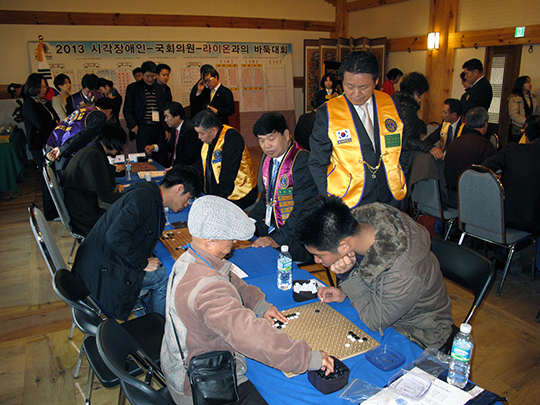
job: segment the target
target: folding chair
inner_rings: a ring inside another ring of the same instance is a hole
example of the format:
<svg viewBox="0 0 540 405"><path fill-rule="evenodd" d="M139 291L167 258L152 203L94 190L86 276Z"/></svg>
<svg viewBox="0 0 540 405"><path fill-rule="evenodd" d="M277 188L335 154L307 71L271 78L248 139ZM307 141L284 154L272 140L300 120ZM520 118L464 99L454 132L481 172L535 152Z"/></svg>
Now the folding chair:
<svg viewBox="0 0 540 405"><path fill-rule="evenodd" d="M45 163L43 166L43 173L44 179L62 223L66 229L74 239L74 240L67 263L71 263L74 250L77 242L80 243L84 240L84 236L78 234L73 231L70 222L70 217L65 205L63 192L59 185L55 174L52 168Z"/></svg>
<svg viewBox="0 0 540 405"><path fill-rule="evenodd" d="M118 386L121 381L108 368L103 361L97 350L95 335L99 326L103 321L103 316L107 317L107 313L93 297L80 280L75 277L71 272L65 269L60 269L55 274L53 280L53 288L57 295L72 308L72 313L75 324L85 335L79 356L74 371L74 378L78 378L78 375L84 354L90 365L85 400L85 404L90 404L90 400L94 374L98 377L103 386L108 388ZM159 362L161 346L164 330L165 319L161 314L153 313L124 322L121 327L134 337L156 363ZM134 366L128 371L134 375L142 374L142 369ZM118 403L124 403L123 392L121 390Z"/></svg>
<svg viewBox="0 0 540 405"><path fill-rule="evenodd" d="M482 302L493 279L494 274L494 270L490 260L476 252L466 247L458 245L454 243L436 238L432 238L431 250L438 259L443 276L471 291L474 295L474 299L471 307L465 319L462 323L470 323L475 312ZM454 336L458 331L457 327L453 324L453 333L441 351L448 353L451 348Z"/></svg>
<svg viewBox="0 0 540 405"><path fill-rule="evenodd" d="M439 219L446 224L447 228L444 239L447 240L454 222L458 216L458 210L453 208L443 209L440 193L439 182L437 179L424 179L415 183L412 190L411 199L416 209L415 220L416 220L421 212Z"/></svg>
<svg viewBox="0 0 540 405"><path fill-rule="evenodd" d="M119 324L108 319L99 324L97 335L97 347L103 361L109 368L121 381L121 385L126 397L132 405L154 404L159 405L175 405L166 385L165 378L157 364L146 353L138 342ZM145 380L143 381L132 376L129 370L136 365L145 371ZM157 380L162 387L159 391L152 387L152 378Z"/></svg>
<svg viewBox="0 0 540 405"><path fill-rule="evenodd" d="M473 165L461 174L458 183L459 227L462 232L459 242L460 246L467 235L508 249L508 254L501 282L496 293L499 297L508 272L514 251L522 248L532 243L536 253L536 241L533 235L527 232L514 229L506 228L504 212L504 189L494 173L482 165ZM535 254L532 254L532 277L534 281L535 269Z"/></svg>
<svg viewBox="0 0 540 405"><path fill-rule="evenodd" d="M30 225L35 239L41 251L52 277L56 274L56 269L67 268L66 264L55 240L44 214L33 203L28 206ZM75 323L73 321L68 335L68 339L72 339L75 327Z"/></svg>

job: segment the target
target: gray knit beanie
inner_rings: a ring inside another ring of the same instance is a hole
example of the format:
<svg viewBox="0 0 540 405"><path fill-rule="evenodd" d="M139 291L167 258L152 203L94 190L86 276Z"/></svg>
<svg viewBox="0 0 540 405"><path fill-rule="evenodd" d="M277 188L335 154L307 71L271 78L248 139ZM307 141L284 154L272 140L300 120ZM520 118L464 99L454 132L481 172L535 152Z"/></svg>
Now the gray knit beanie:
<svg viewBox="0 0 540 405"><path fill-rule="evenodd" d="M190 210L188 220L188 227L191 235L204 239L227 240L249 240L253 235L255 230L255 226L252 220L247 216L243 210L228 200L214 195L206 195L195 200Z"/></svg>

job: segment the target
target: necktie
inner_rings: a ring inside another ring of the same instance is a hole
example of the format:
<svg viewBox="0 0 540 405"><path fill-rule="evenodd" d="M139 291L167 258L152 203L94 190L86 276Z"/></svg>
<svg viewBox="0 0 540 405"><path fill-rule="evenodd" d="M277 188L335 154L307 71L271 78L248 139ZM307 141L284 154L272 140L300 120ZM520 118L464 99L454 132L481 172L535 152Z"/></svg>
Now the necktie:
<svg viewBox="0 0 540 405"><path fill-rule="evenodd" d="M375 145L373 134L373 129L372 124L367 107L367 103L366 103L362 105L361 104L360 109L363 113L361 119L367 133L373 145Z"/></svg>
<svg viewBox="0 0 540 405"><path fill-rule="evenodd" d="M447 141L445 145L445 149L447 149L449 145L452 141L454 136L453 135L453 127L454 126L450 125L448 131L447 137Z"/></svg>
<svg viewBox="0 0 540 405"><path fill-rule="evenodd" d="M277 160L275 159L273 159L272 164L273 162L272 170L272 174L271 181L270 185L269 192L273 192L273 191L275 184L277 175L279 168L279 164Z"/></svg>
<svg viewBox="0 0 540 405"><path fill-rule="evenodd" d="M211 91L211 96L210 101L212 102L216 91L214 90Z"/></svg>
<svg viewBox="0 0 540 405"><path fill-rule="evenodd" d="M174 130L175 144L174 143L173 157L172 164L174 167L174 165L176 161L176 154L179 135L178 129L176 127Z"/></svg>

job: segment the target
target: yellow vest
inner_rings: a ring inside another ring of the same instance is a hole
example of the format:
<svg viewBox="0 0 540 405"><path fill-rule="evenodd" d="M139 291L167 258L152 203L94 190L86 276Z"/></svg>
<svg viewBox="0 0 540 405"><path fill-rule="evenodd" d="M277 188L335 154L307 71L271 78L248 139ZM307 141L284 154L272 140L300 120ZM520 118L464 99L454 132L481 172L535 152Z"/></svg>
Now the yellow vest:
<svg viewBox="0 0 540 405"><path fill-rule="evenodd" d="M241 162L234 184L234 188L232 192L227 198L233 201L239 200L247 195L257 184L257 177L252 162L250 154L246 146L245 145ZM217 182L219 183L222 161L222 152L225 139L225 134L228 130L233 128L224 124L221 131L218 135L218 139L213 152L211 164L213 173ZM209 144L204 143L201 152L204 176L206 176L206 159L209 148Z"/></svg>
<svg viewBox="0 0 540 405"><path fill-rule="evenodd" d="M440 148L443 152L444 151L446 143L447 138L448 130L451 124L447 122L443 122L441 127L440 134ZM462 122L458 129L458 133L454 137L454 139L458 138L462 133L464 126L465 128L465 123Z"/></svg>
<svg viewBox="0 0 540 405"><path fill-rule="evenodd" d="M373 175L370 171L366 171L360 139L356 129L351 111L344 94L327 102L329 123L328 134L333 146L331 161L327 169L327 194L339 196L351 209L359 204L363 196L366 175ZM380 142L382 161L380 170L385 170L388 186L395 200L402 200L407 195L406 180L399 159L401 154L403 134L403 125L392 99L388 94L375 90L376 114L378 121Z"/></svg>

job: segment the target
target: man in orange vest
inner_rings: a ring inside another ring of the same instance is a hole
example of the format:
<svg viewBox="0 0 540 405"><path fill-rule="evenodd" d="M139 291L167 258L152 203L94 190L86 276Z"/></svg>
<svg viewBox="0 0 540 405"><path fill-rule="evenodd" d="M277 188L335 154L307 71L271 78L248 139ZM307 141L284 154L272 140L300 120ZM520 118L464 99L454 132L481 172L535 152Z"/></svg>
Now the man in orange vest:
<svg viewBox="0 0 540 405"><path fill-rule="evenodd" d="M253 166L249 151L241 134L235 129L227 125L221 124L219 117L209 109L200 112L192 119L192 123L203 144L201 151L201 158L198 168L204 178L204 194L216 195L228 199L241 208L246 209L254 203L258 196L257 181L257 175Z"/></svg>
<svg viewBox="0 0 540 405"><path fill-rule="evenodd" d="M336 195L350 208L374 202L383 202L404 210L406 206L407 187L405 174L408 168L408 157L406 151L403 124L395 104L388 94L374 90L378 82L379 69L376 57L370 52L356 51L348 54L342 62L339 73L342 78L344 94L329 101L318 109L311 142L310 170L321 195Z"/></svg>

